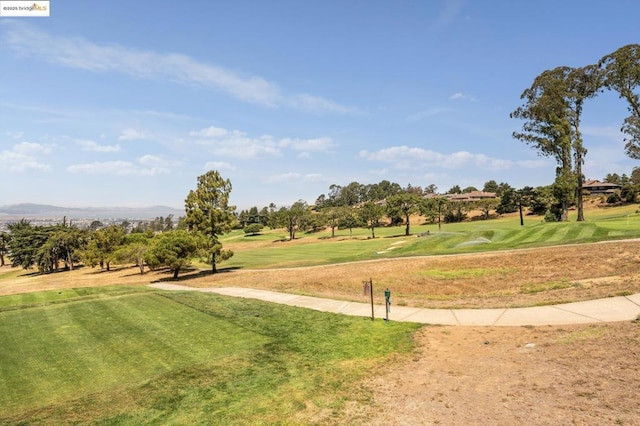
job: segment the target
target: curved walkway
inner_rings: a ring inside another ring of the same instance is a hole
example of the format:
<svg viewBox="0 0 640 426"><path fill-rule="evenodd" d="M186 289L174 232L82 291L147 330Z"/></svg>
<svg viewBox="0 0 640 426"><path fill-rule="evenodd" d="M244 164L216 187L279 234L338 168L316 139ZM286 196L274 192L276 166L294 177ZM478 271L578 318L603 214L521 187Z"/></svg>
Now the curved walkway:
<svg viewBox="0 0 640 426"><path fill-rule="evenodd" d="M640 315L640 293L629 296L623 296L557 305L521 308L481 309L432 309L392 306L389 316L389 320L429 324L467 326L526 326L582 324L605 322L628 321L637 319ZM255 299L292 306L309 308L320 311L367 317L371 317L371 304L365 303L344 301L239 287L205 288L197 288L167 283L151 284L152 287L164 290L194 291L214 293L230 296ZM374 305L374 317L384 318L386 308L382 305Z"/></svg>

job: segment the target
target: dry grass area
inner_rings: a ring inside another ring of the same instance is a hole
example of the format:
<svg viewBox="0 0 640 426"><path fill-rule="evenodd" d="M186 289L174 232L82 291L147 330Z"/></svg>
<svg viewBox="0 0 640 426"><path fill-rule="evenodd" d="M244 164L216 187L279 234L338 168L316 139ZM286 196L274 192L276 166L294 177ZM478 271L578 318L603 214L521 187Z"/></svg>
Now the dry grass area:
<svg viewBox="0 0 640 426"><path fill-rule="evenodd" d="M257 288L357 301L363 300L362 281L372 278L377 293L388 287L392 292L392 300L395 305L440 308L487 308L529 306L585 300L640 292L640 241L625 241L475 254L392 259L323 266L286 269L258 270L229 270L213 275L198 271L186 272L180 279L182 284L198 287L217 287L232 286ZM18 271L11 272L16 278L0 278L0 295L52 289L105 285L143 285L161 280L169 280L170 276L164 271L149 272L141 276L135 267L126 267L109 272L86 268L42 276Z"/></svg>
<svg viewBox="0 0 640 426"><path fill-rule="evenodd" d="M640 242L612 242L605 243L464 255L392 259L336 265L303 268L253 271L235 271L195 280L187 284L195 286L240 286L325 296L357 301L362 299L362 281L371 278L378 289L390 288L396 305L439 308L448 307L462 307L481 308L526 306L592 299L640 292Z"/></svg>

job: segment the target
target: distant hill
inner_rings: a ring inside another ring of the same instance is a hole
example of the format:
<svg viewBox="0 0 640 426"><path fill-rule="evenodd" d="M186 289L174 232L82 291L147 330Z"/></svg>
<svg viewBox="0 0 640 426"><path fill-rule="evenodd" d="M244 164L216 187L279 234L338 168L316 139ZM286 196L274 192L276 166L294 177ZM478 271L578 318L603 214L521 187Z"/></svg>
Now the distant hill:
<svg viewBox="0 0 640 426"><path fill-rule="evenodd" d="M93 218L100 219L152 219L160 216L164 217L173 214L176 219L180 216L184 215L184 210L181 210L166 206L155 206L138 208L122 207L96 207L76 208L30 203L24 203L14 205L0 206L0 216L19 218L61 218L65 216L71 219Z"/></svg>

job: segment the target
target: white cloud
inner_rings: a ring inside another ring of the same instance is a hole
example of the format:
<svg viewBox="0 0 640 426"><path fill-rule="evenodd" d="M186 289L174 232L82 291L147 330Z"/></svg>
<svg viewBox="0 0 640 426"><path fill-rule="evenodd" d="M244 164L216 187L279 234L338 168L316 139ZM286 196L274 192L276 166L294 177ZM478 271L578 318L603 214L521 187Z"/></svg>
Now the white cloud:
<svg viewBox="0 0 640 426"><path fill-rule="evenodd" d="M235 130L228 133L225 137L216 139L198 140L197 143L208 148L209 152L216 155L242 159L257 158L279 156L281 153L273 137L266 135L256 138L247 137L245 133Z"/></svg>
<svg viewBox="0 0 640 426"><path fill-rule="evenodd" d="M469 99L470 97L460 92L456 92L458 93L455 93L448 98L451 100L460 100Z"/></svg>
<svg viewBox="0 0 640 426"><path fill-rule="evenodd" d="M84 151L101 152L120 152L120 146L116 144L117 145L101 145L93 141L89 140L79 140L75 142L81 146Z"/></svg>
<svg viewBox="0 0 640 426"><path fill-rule="evenodd" d="M283 149L290 149L296 151L301 151L310 157L309 152L318 152L329 151L338 145L329 137L323 137L307 139L293 138L283 138L278 140L270 135L264 135L257 137L250 137L244 132L237 130L229 130L212 126L201 130L192 131L188 134L198 137L196 144L207 147L210 152L216 155L237 158L254 158L280 156Z"/></svg>
<svg viewBox="0 0 640 426"><path fill-rule="evenodd" d="M226 162L218 162L215 161L211 162L207 162L205 165L205 170L229 170L231 171L236 170L236 167Z"/></svg>
<svg viewBox="0 0 640 426"><path fill-rule="evenodd" d="M200 62L186 55L174 53L158 53L151 51L140 51L117 45L99 45L83 39L57 36L40 31L30 25L19 22L10 22L5 27L4 45L18 54L33 57L59 65L94 72L123 74L139 78L170 81L192 86L198 86L218 90L242 101L270 107L278 107L285 106L308 111L347 114L359 113L356 108L345 106L324 98L307 94L285 95L276 84L258 76L247 76L213 64Z"/></svg>
<svg viewBox="0 0 640 426"><path fill-rule="evenodd" d="M18 144L14 145L13 150L14 152L27 155L30 154L35 154L39 153L44 154L49 154L51 151L51 147L49 146L36 143L27 142L23 142Z"/></svg>
<svg viewBox="0 0 640 426"><path fill-rule="evenodd" d="M328 180L322 175L313 173L311 174L304 174L292 172L276 175L269 176L265 180L265 182L270 183L298 183L296 184L305 183L310 183L323 182Z"/></svg>
<svg viewBox="0 0 640 426"><path fill-rule="evenodd" d="M227 135L228 131L226 129L210 126L210 127L197 131L193 131L189 133L192 136L207 138L212 138L221 137Z"/></svg>
<svg viewBox="0 0 640 426"><path fill-rule="evenodd" d="M118 138L118 140L123 141L139 140L143 140L147 138L147 137L148 136L141 132L128 128L129 129L124 129L121 134Z"/></svg>
<svg viewBox="0 0 640 426"><path fill-rule="evenodd" d="M396 146L372 152L365 150L360 151L359 157L372 161L391 163L396 169L412 169L426 167L452 169L458 169L469 166L473 166L489 170L497 170L509 168L513 166L513 161L489 157L483 154L476 154L465 151L460 151L448 154L445 154L431 150L416 147L400 146Z"/></svg>
<svg viewBox="0 0 640 426"><path fill-rule="evenodd" d="M138 163L144 166L151 167L155 167L166 168L179 166L183 163L181 161L173 160L168 159L163 157L149 154L141 156L138 160Z"/></svg>
<svg viewBox="0 0 640 426"><path fill-rule="evenodd" d="M52 168L48 165L40 163L33 157L19 152L10 151L4 150L6 151L0 151L0 171L19 172L24 172L28 170L48 171Z"/></svg>
<svg viewBox="0 0 640 426"><path fill-rule="evenodd" d="M67 171L71 173L88 174L103 174L119 176L135 175L140 176L152 176L169 173L168 169L160 167L143 168L139 167L132 163L123 161L108 161L106 162L97 162L71 165L66 168Z"/></svg>
<svg viewBox="0 0 640 426"><path fill-rule="evenodd" d="M364 115L361 111L354 107L347 107L323 98L306 94L297 94L289 97L286 101L286 103L294 108L314 112L323 112L343 114L354 115Z"/></svg>
<svg viewBox="0 0 640 426"><path fill-rule="evenodd" d="M307 139L301 139L283 138L278 142L278 146L292 148L290 149L301 151L326 151L336 147L336 145L331 138L327 137L319 137L321 138Z"/></svg>

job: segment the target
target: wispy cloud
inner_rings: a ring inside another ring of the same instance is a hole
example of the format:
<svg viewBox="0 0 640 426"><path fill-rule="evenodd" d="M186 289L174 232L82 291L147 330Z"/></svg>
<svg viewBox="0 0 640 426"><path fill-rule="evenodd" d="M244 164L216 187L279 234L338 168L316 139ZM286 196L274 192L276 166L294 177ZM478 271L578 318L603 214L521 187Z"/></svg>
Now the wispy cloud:
<svg viewBox="0 0 640 426"><path fill-rule="evenodd" d="M210 162L205 163L205 170L227 170L231 171L236 170L236 167L226 162L221 162L214 161Z"/></svg>
<svg viewBox="0 0 640 426"><path fill-rule="evenodd" d="M360 113L357 108L345 106L325 98L308 94L285 94L277 84L258 76L244 75L217 65L200 62L186 55L175 53L162 53L136 50L120 45L100 45L84 39L58 36L41 31L30 25L18 22L13 22L5 26L3 41L6 46L17 54L36 58L58 65L92 72L125 74L136 78L160 80L208 88L220 91L241 101L269 107L287 107L319 113L354 114Z"/></svg>
<svg viewBox="0 0 640 426"><path fill-rule="evenodd" d="M331 138L327 137L320 137L322 138L308 139L296 139L286 138L282 139L277 143L281 147L288 147L295 150L302 151L327 151L332 149L336 147L335 142Z"/></svg>
<svg viewBox="0 0 640 426"><path fill-rule="evenodd" d="M84 151L101 152L120 152L120 146L116 144L117 145L101 145L91 140L79 140L75 142L81 146Z"/></svg>
<svg viewBox="0 0 640 426"><path fill-rule="evenodd" d="M177 167L182 165L182 161L177 160L169 159L163 156L148 154L138 157L138 163L144 166L154 168L168 168Z"/></svg>
<svg viewBox="0 0 640 426"><path fill-rule="evenodd" d="M13 150L6 150L0 151L0 171L17 172L25 172L30 170L43 171L47 171L51 169L51 166L39 162L34 156L37 154L47 154L50 152L50 148L40 144L24 142L13 146Z"/></svg>
<svg viewBox="0 0 640 426"><path fill-rule="evenodd" d="M407 121L412 122L419 121L423 119L435 116L450 111L450 108L440 107L432 107L434 108L429 108L425 110L419 111L413 114L409 115L406 119Z"/></svg>
<svg viewBox="0 0 640 426"><path fill-rule="evenodd" d="M69 173L88 174L93 175L98 174L102 174L118 176L127 176L131 175L140 176L152 176L170 173L169 169L161 167L141 167L133 163L124 161L109 161L105 162L97 162L71 165L66 168Z"/></svg>
<svg viewBox="0 0 640 426"><path fill-rule="evenodd" d="M13 150L14 152L27 155L32 154L49 154L51 151L51 146L37 143L25 142L20 143L13 146Z"/></svg>
<svg viewBox="0 0 640 426"><path fill-rule="evenodd" d="M24 136L24 132L20 131L11 132L9 131L10 132L5 132L6 135L13 139L20 139Z"/></svg>
<svg viewBox="0 0 640 426"><path fill-rule="evenodd" d="M214 138L221 137L227 135L228 131L226 129L213 126L197 131L193 131L189 133L192 136L207 138Z"/></svg>
<svg viewBox="0 0 640 426"><path fill-rule="evenodd" d="M148 136L144 133L136 130L128 128L129 129L124 129L120 135L119 134L118 140L123 141L142 140L147 139Z"/></svg>
<svg viewBox="0 0 640 426"><path fill-rule="evenodd" d="M290 172L277 175L273 175L266 178L264 182L271 183L279 183L283 182L294 183L307 183L326 182L327 178L320 174L315 173L307 174L303 174L294 172Z"/></svg>
<svg viewBox="0 0 640 426"><path fill-rule="evenodd" d="M475 98L472 96L461 92L457 92L455 93L448 98L451 100L466 100L475 101Z"/></svg>
<svg viewBox="0 0 640 426"><path fill-rule="evenodd" d="M460 151L448 154L444 154L436 151L416 147L402 146L396 146L371 152L366 150L360 151L359 157L371 161L375 161L385 163L391 163L396 169L414 169L424 167L451 169L459 169L464 167L473 166L483 169L494 170L506 169L512 167L514 163L510 160L506 160L490 157L483 154L472 153L465 151Z"/></svg>
<svg viewBox="0 0 640 426"><path fill-rule="evenodd" d="M189 135L197 137L196 144L206 147L210 153L221 156L246 159L253 158L261 158L279 156L283 155L283 150L287 149L305 152L327 152L338 146L330 137L323 137L307 139L295 138L284 138L278 139L270 135L263 135L256 137L252 137L239 130L230 130L212 126L199 130L190 131Z"/></svg>

